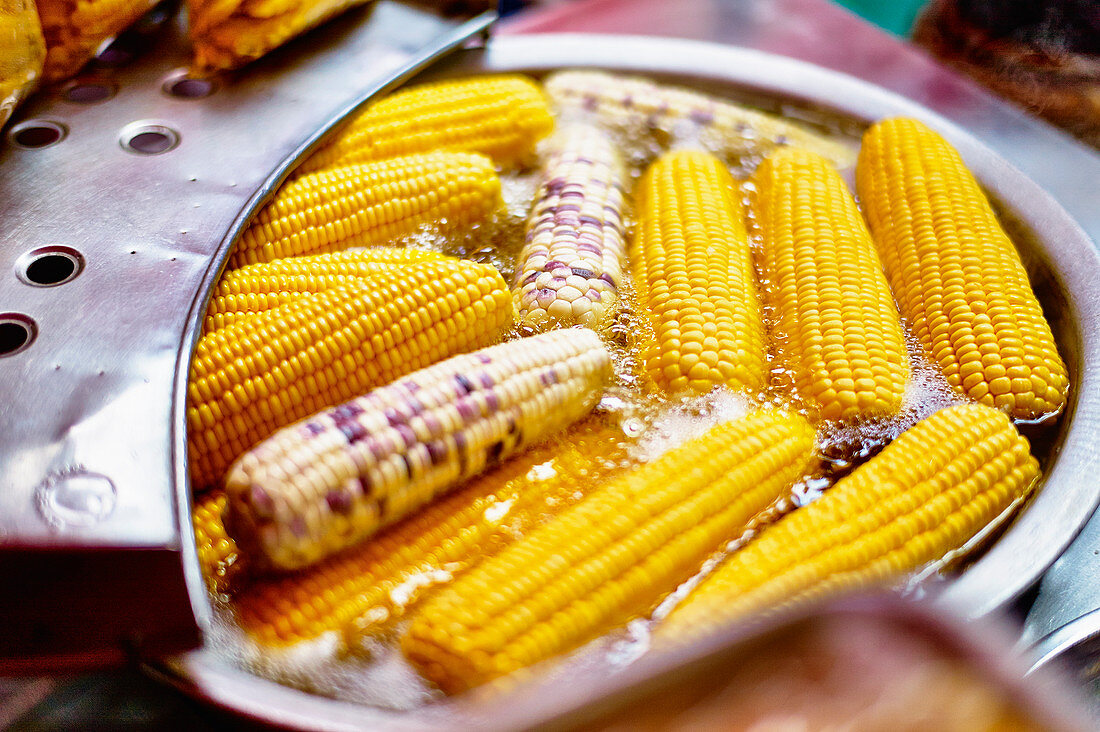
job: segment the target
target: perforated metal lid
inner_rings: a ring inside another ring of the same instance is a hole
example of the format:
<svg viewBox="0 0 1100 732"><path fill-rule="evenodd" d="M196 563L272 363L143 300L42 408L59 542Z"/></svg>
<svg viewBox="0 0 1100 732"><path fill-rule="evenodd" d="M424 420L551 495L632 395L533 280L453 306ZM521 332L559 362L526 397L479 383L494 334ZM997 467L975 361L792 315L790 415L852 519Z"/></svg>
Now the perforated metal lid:
<svg viewBox="0 0 1100 732"><path fill-rule="evenodd" d="M185 467L184 402L189 360L204 304L236 232L281 181L291 164L352 108L487 28L495 16L448 19L412 3L383 1L349 13L238 73L207 80L187 76L188 53L181 22L167 21L149 52L126 67L93 70L66 86L44 91L22 111L0 148L0 391L0 582L8 599L0 605L0 672L112 664L134 653L159 653L191 647L199 641L198 622L209 612L194 552Z"/></svg>

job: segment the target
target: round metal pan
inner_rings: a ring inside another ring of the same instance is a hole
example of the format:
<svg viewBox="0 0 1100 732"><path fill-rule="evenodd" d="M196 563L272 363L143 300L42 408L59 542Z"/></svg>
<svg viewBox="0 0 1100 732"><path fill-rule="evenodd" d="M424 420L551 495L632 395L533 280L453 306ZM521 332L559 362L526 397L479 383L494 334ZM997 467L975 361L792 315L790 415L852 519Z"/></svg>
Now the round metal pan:
<svg viewBox="0 0 1100 732"><path fill-rule="evenodd" d="M485 48L463 51L429 70L425 76L440 77L518 70L537 76L558 68L587 67L642 74L782 111L833 121L855 133L879 118L902 115L923 120L953 142L1015 230L1024 233L1020 248L1071 375L1071 397L1052 443L1047 447L1045 479L1037 495L1007 529L965 571L935 589L937 601L965 617L979 618L1007 605L1032 586L1081 529L1100 499L1100 457L1094 447L1100 432L1100 256L1090 239L1049 194L962 129L919 105L860 80L794 60L759 52L695 42L637 37L557 34L495 38ZM497 697L491 705L474 698L453 700L408 712L392 712L310 695L247 674L208 649L200 649L170 661L154 670L185 690L216 705L259 720L306 729L410 729L444 725L496 727L536 724L539 717L524 715L525 704L534 707L531 689L513 699ZM598 688L581 673L572 680L578 688ZM583 691L573 701L592 703Z"/></svg>

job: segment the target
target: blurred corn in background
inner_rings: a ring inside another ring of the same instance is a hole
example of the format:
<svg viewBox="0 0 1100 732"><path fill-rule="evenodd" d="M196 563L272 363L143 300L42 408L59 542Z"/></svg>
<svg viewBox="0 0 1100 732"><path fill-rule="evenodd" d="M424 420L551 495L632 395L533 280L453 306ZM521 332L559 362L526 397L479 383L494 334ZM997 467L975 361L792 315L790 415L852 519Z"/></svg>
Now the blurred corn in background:
<svg viewBox="0 0 1100 732"><path fill-rule="evenodd" d="M371 0L187 0L195 65L200 68L220 70L239 68L259 58L297 36L356 6L368 4ZM429 4L441 6L444 11L456 14L481 12L490 8L488 0L460 2L434 2Z"/></svg>
<svg viewBox="0 0 1100 732"><path fill-rule="evenodd" d="M299 34L352 7L363 4L370 0L221 0L188 0L190 34L194 50L194 62L197 67L209 69L235 69L257 59Z"/></svg>
<svg viewBox="0 0 1100 732"><path fill-rule="evenodd" d="M15 108L33 89L41 74L45 57L45 47L34 0L0 0L0 127L6 122Z"/></svg>
<svg viewBox="0 0 1100 732"><path fill-rule="evenodd" d="M74 75L94 56L103 43L115 37L157 4L157 0L36 0L47 49L44 77L47 81L59 81Z"/></svg>

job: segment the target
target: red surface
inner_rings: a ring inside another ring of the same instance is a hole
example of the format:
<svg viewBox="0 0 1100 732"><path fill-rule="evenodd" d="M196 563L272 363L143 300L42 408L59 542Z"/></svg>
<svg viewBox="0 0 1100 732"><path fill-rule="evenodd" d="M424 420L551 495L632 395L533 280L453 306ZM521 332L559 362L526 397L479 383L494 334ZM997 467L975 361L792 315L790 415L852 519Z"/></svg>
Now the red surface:
<svg viewBox="0 0 1100 732"><path fill-rule="evenodd" d="M561 32L648 35L710 41L747 47L795 58L851 74L891 88L951 116L954 109L961 113L973 103L974 88L971 83L933 63L922 51L873 26L828 0L578 0L515 16L499 24L497 31L505 34Z"/></svg>

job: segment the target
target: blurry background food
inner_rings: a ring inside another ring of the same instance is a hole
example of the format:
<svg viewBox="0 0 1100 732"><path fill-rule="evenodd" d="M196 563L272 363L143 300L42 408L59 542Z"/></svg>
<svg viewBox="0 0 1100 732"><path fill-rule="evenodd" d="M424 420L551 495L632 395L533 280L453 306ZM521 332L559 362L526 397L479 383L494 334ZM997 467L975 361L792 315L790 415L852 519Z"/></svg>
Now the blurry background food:
<svg viewBox="0 0 1100 732"><path fill-rule="evenodd" d="M795 618L688 667L675 668L643 684L618 690L597 709L586 709L566 717L566 728L603 731L648 730L750 730L757 732L808 730L868 730L968 732L1084 730L1089 724L1055 676L1040 674L1024 685L1009 670L1016 664L997 649L1000 627L977 634L965 632L951 620L924 607L866 598Z"/></svg>
<svg viewBox="0 0 1100 732"><path fill-rule="evenodd" d="M1100 148L1100 6L1093 0L931 0L913 29L913 39L941 60L1052 123L1064 128L1085 142Z"/></svg>
<svg viewBox="0 0 1100 732"><path fill-rule="evenodd" d="M104 42L114 37L131 25L156 4L157 0L93 0L89 2L78 2L74 0L38 0L38 10L46 43L47 51L44 78L49 81L60 81L73 76L88 62Z"/></svg>
<svg viewBox="0 0 1100 732"><path fill-rule="evenodd" d="M911 39L949 65L1090 144L1100 147L1100 13L1091 0L834 0L886 30ZM0 125L40 78L54 83L75 76L94 55L156 4L154 0L37 0L38 23L34 16L34 0L4 0L0 12ZM310 29L367 0L188 0L186 4L196 70L206 73L242 67ZM580 0L440 0L429 3L449 14L472 14L497 7L503 15L529 8L564 4ZM45 35L46 53L43 71L41 37Z"/></svg>
<svg viewBox="0 0 1100 732"><path fill-rule="evenodd" d="M0 0L0 127L4 124L19 103L33 88L42 71L45 51L41 27L35 9L34 0Z"/></svg>

